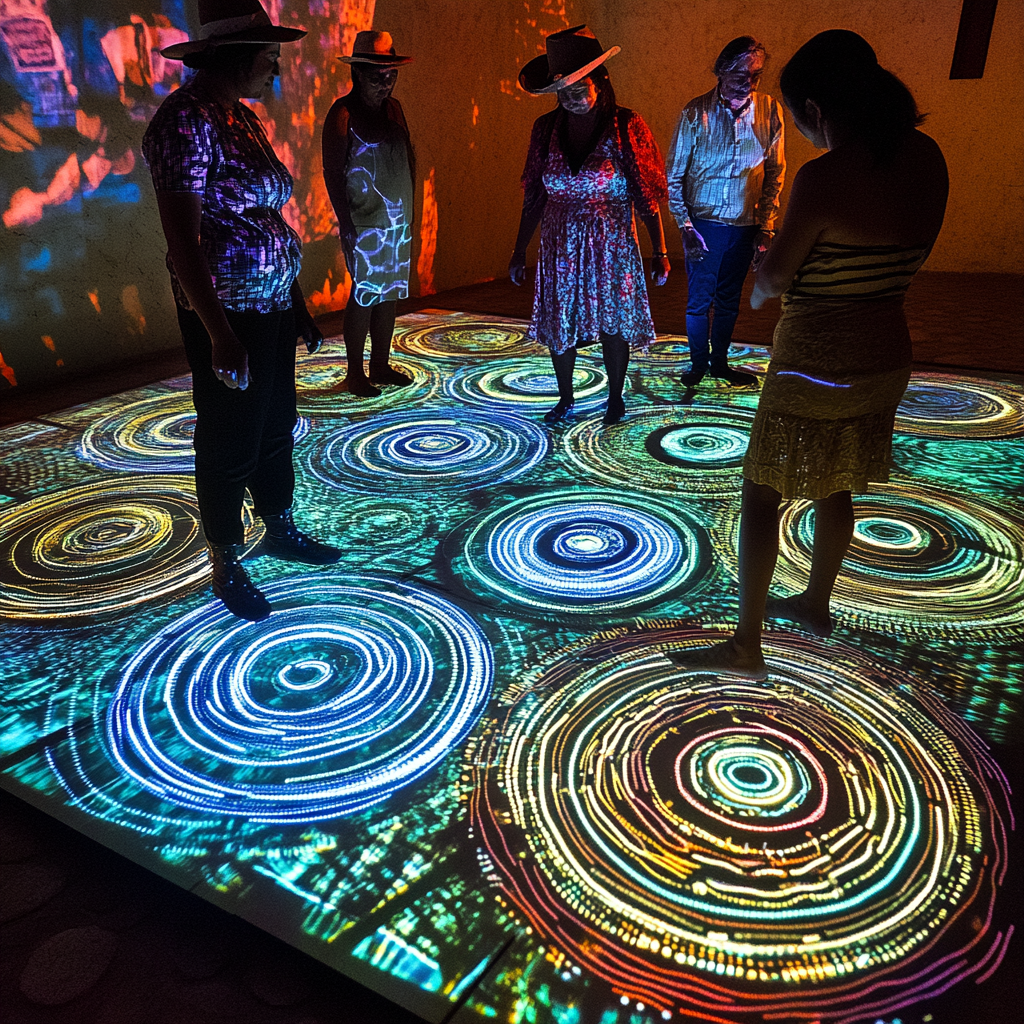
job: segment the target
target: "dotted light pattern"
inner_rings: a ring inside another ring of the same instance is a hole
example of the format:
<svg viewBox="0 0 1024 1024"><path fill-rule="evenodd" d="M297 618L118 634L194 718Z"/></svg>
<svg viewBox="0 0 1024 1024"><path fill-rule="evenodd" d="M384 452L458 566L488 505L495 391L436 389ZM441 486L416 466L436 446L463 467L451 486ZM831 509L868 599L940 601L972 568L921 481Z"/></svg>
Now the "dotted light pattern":
<svg viewBox="0 0 1024 1024"><path fill-rule="evenodd" d="M445 383L445 391L451 397L463 404L530 414L551 407L559 398L556 378L549 358L504 360L467 366L455 372ZM578 362L574 372L575 409L581 411L602 407L606 401L607 377L602 365Z"/></svg>
<svg viewBox="0 0 1024 1024"><path fill-rule="evenodd" d="M527 324L508 321L468 319L464 317L455 317L450 320L431 318L430 322L418 324L411 316L398 321L393 343L398 350L430 359L452 359L462 361L471 358L536 354L536 345L526 340Z"/></svg>
<svg viewBox="0 0 1024 1024"><path fill-rule="evenodd" d="M871 494L854 496L855 532L832 596L833 609L870 628L929 634L949 634L951 622L961 630L980 631L989 635L1020 631L1024 625L1024 522L1007 507L995 508L977 500L919 485L873 484ZM797 501L787 506L780 520L781 544L775 584L795 592L803 591L809 575L813 540L814 513L810 502Z"/></svg>
<svg viewBox="0 0 1024 1024"><path fill-rule="evenodd" d="M502 484L521 476L538 464L547 452L547 435L537 424L510 414L460 411L455 415L440 413L396 413L348 425L327 437L308 457L309 468L316 477L328 485L373 493L387 493L397 489L465 490Z"/></svg>
<svg viewBox="0 0 1024 1024"><path fill-rule="evenodd" d="M707 632L667 627L604 641L571 653L523 691L477 758L479 793L472 807L492 875L535 928L629 999L671 1013L719 1023L756 1010L765 1019L865 1019L934 995L981 968L1003 939L988 932L993 900L1005 869L1008 794L1003 777L980 743L936 700L910 696L905 681L856 652L777 633L767 638L771 681L755 684L674 668L657 650L707 644ZM982 923L976 928L957 926L969 913Z"/></svg>
<svg viewBox="0 0 1024 1024"><path fill-rule="evenodd" d="M81 458L102 468L119 472L190 473L195 465L192 444L195 422L195 413L190 393L171 392L133 402L114 412L103 416L86 429L79 443L78 453ZM310 427L308 419L300 417L293 432L293 439L298 442L308 434Z"/></svg>
<svg viewBox="0 0 1024 1024"><path fill-rule="evenodd" d="M968 438L996 438L1024 435L1024 400L1019 387L1005 381L993 381L936 373L913 374L897 413L896 430L901 433L929 437Z"/></svg>
<svg viewBox="0 0 1024 1024"><path fill-rule="evenodd" d="M680 588L693 589L710 566L710 545L705 531L689 517L649 498L593 489L584 493L565 491L517 500L481 518L459 544L453 567L464 585L475 595L495 594L532 613L562 612L587 615L622 611L662 599Z"/></svg>
<svg viewBox="0 0 1024 1024"><path fill-rule="evenodd" d="M0 562L5 568L0 584L0 617L19 620L80 620L116 614L141 604L177 596L208 581L209 568L192 479L183 475L134 476L131 481L94 483L54 493L0 510ZM258 540L259 533L252 529L252 516L248 506L243 512L250 544Z"/></svg>
<svg viewBox="0 0 1024 1024"><path fill-rule="evenodd" d="M490 645L476 623L450 602L415 587L382 577L364 576L352 585L322 576L299 576L264 587L275 613L259 624L242 623L217 603L208 604L154 636L126 665L105 716L106 742L114 762L150 794L202 814L272 823L302 823L350 814L379 802L433 769L472 729L488 697L494 671Z"/></svg>
<svg viewBox="0 0 1024 1024"><path fill-rule="evenodd" d="M708 496L724 496L738 493L742 484L741 466L754 413L745 409L696 406L677 406L632 412L624 422L612 429L603 427L599 421L589 420L576 424L563 435L563 451L582 477L591 479L595 476L606 484L660 492Z"/></svg>

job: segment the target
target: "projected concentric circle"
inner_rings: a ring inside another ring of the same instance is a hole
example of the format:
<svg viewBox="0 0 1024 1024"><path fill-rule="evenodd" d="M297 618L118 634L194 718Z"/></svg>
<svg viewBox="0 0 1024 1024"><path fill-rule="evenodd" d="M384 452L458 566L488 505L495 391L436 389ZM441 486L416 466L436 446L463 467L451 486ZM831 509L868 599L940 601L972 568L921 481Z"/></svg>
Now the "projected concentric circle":
<svg viewBox="0 0 1024 1024"><path fill-rule="evenodd" d="M632 412L620 425L610 429L593 420L576 423L563 436L564 451L579 473L590 479L596 476L604 483L641 490L714 496L737 494L742 485L741 466L754 413L745 409L696 406L676 406Z"/></svg>
<svg viewBox="0 0 1024 1024"><path fill-rule="evenodd" d="M339 389L346 376L346 363L331 341L325 348L313 356L301 356L296 363L296 393L298 409L304 414L327 415L338 413L352 414L418 406L433 396L440 386L440 375L429 363L396 353L391 356L390 365L412 378L413 383L404 387L386 386L378 398L361 397Z"/></svg>
<svg viewBox="0 0 1024 1024"><path fill-rule="evenodd" d="M872 484L871 494L854 496L855 531L832 595L832 608L861 625L883 630L942 634L963 630L997 632L1024 627L1024 569L1020 558L1024 545L1024 523L1005 508L996 509L976 500L919 485ZM809 574L813 544L814 510L808 501L790 503L781 517L781 546L775 581L792 592L804 591Z"/></svg>
<svg viewBox="0 0 1024 1024"><path fill-rule="evenodd" d="M536 614L555 611L579 614L616 612L658 600L682 587L690 590L702 579L710 564L710 548L706 532L685 514L643 496L596 490L584 493L565 491L517 500L479 519L464 533L449 539L448 548L459 547L451 561L461 583L477 596L497 596Z"/></svg>
<svg viewBox="0 0 1024 1024"><path fill-rule="evenodd" d="M460 317L447 322L438 316L423 324L400 322L395 333L395 347L403 351L430 359L455 359L464 361L468 358L487 356L508 356L535 351L535 347L526 340L527 323L467 320Z"/></svg>
<svg viewBox="0 0 1024 1024"><path fill-rule="evenodd" d="M351 583L324 576L298 576L262 587L275 610L263 623L244 623L213 602L155 635L125 666L105 718L108 755L145 790L179 806L221 818L236 817L270 823L300 823L351 814L379 802L433 769L472 728L488 697L494 670L489 641L469 616L444 599L399 581L369 575Z"/></svg>
<svg viewBox="0 0 1024 1024"><path fill-rule="evenodd" d="M123 472L188 473L194 468L194 455L192 446L195 423L195 413L190 393L170 391L164 394L130 403L114 412L101 417L86 429L79 444L78 453L80 457L104 469ZM311 426L307 418L299 417L292 438L297 442L307 435Z"/></svg>
<svg viewBox="0 0 1024 1024"><path fill-rule="evenodd" d="M208 581L209 565L191 476L133 476L130 481L102 482L72 488L0 510L0 562L6 567L0 582L0 617L30 620L75 620L113 614L143 603L177 595ZM242 515L251 527L251 513L246 509ZM255 541L259 536L250 529L248 540Z"/></svg>
<svg viewBox="0 0 1024 1024"><path fill-rule="evenodd" d="M944 374L914 373L897 411L896 430L901 433L929 437L970 438L992 438L1024 435L1024 405L1019 388L1007 381L992 381Z"/></svg>
<svg viewBox="0 0 1024 1024"><path fill-rule="evenodd" d="M985 933L1003 861L1008 792L986 750L937 699L911 695L911 683L855 651L779 633L766 637L771 681L754 683L674 667L658 651L706 644L716 637L706 631L666 626L580 646L530 682L474 759L480 800L472 805L487 860L519 914L566 956L651 1008L698 1019L733 1020L732 1013L760 1013L764 1019L843 1018L841 1012L891 1010L920 998L921 986L979 971L994 940Z"/></svg>
<svg viewBox="0 0 1024 1024"><path fill-rule="evenodd" d="M556 378L549 357L511 360L487 361L458 369L445 383L445 391L452 398L465 404L528 414L549 409L559 398ZM574 372L575 407L579 411L603 406L606 399L607 377L601 364L590 364L579 361Z"/></svg>
<svg viewBox="0 0 1024 1024"><path fill-rule="evenodd" d="M318 479L332 486L384 494L398 488L441 490L467 490L483 486L496 486L516 478L537 465L547 452L547 433L537 424L516 416L500 413L485 414L466 410L455 413L397 413L348 425L327 437L308 458L309 468Z"/></svg>

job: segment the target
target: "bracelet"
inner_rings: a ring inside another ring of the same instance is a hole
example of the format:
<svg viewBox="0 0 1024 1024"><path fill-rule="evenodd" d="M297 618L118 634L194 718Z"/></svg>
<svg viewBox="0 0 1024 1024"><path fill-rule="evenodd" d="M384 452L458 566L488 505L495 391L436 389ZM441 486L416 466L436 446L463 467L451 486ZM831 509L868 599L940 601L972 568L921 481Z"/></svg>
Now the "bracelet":
<svg viewBox="0 0 1024 1024"><path fill-rule="evenodd" d="M668 252L666 251L661 252L652 252L652 258L668 258Z"/></svg>

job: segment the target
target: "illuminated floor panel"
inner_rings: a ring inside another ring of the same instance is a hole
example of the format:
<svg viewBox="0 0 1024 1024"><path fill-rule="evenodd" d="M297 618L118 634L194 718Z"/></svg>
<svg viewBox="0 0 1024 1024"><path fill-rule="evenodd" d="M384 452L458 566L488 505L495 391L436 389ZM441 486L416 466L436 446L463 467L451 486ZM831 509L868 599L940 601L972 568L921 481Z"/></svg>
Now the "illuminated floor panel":
<svg viewBox="0 0 1024 1024"><path fill-rule="evenodd" d="M764 686L678 671L660 653L711 639L735 613L739 470L757 392L714 385L686 394L673 383L686 361L685 338L665 338L631 368L623 424L600 426L603 371L595 352L580 355L576 417L550 430L539 421L553 389L549 368L514 320L422 312L399 320L395 358L415 383L371 401L340 392L339 344L299 364L298 519L344 548L338 565L310 570L259 556L260 524L250 527L251 572L279 609L266 623L241 624L209 598L192 480L187 380L174 380L0 430L0 657L3 785L77 828L425 1016L563 1023L921 1020L955 1024L942 1002L980 983L999 986L1013 913L1003 892L1008 857L1017 857L1005 778L986 746L1019 734L1024 614L1024 389L1017 381L916 374L898 420L893 481L857 499L858 529L836 595L834 641L773 627L765 640L772 676ZM808 570L813 512L804 502L784 506L778 592L800 588ZM763 373L766 352L737 346L733 363Z"/></svg>

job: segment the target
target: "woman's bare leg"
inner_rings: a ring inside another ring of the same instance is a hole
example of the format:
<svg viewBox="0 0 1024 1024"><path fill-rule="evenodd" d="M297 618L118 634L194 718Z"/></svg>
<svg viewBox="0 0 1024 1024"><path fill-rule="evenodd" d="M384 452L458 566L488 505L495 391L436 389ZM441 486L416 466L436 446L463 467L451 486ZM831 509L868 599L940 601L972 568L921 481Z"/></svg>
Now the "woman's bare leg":
<svg viewBox="0 0 1024 1024"><path fill-rule="evenodd" d="M381 393L369 381L364 370L364 355L366 338L370 327L375 306L361 306L351 297L345 309L343 328L347 365L346 377L339 389L364 397L376 397Z"/></svg>
<svg viewBox="0 0 1024 1024"><path fill-rule="evenodd" d="M389 364L396 315L397 303L392 300L373 305L369 327L371 342L370 369L369 378L376 385L391 385L404 386L412 383L412 378L398 370L391 368Z"/></svg>
<svg viewBox="0 0 1024 1024"><path fill-rule="evenodd" d="M670 652L668 656L675 663L690 669L730 672L750 678L763 678L768 674L761 648L761 636L767 596L777 559L779 546L778 511L782 495L770 487L745 480L743 485L739 542L740 590L739 622L733 637L710 648L693 651Z"/></svg>
<svg viewBox="0 0 1024 1024"><path fill-rule="evenodd" d="M768 602L767 611L770 617L786 618L796 622L815 635L828 638L833 629L829 606L830 598L853 534L854 518L851 491L840 491L814 502L815 522L811 570L808 585L804 592L784 599L773 599Z"/></svg>

